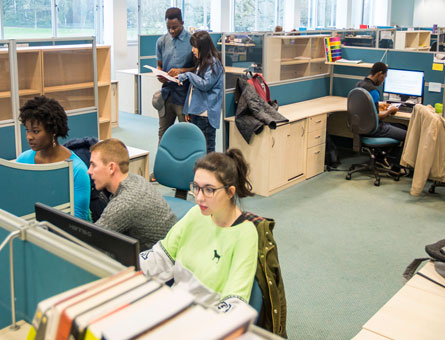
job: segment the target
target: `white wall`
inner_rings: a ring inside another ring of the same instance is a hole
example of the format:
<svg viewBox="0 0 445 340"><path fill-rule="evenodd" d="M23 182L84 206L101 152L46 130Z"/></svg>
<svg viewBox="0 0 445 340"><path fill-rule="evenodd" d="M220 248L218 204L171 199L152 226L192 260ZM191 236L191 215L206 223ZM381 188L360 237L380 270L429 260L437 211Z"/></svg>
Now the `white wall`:
<svg viewBox="0 0 445 340"><path fill-rule="evenodd" d="M413 26L414 6L414 0L392 0L391 7L390 25L406 26L409 27Z"/></svg>
<svg viewBox="0 0 445 340"><path fill-rule="evenodd" d="M437 26L445 26L445 0L414 0L414 9L413 26L432 27L434 23L439 25Z"/></svg>

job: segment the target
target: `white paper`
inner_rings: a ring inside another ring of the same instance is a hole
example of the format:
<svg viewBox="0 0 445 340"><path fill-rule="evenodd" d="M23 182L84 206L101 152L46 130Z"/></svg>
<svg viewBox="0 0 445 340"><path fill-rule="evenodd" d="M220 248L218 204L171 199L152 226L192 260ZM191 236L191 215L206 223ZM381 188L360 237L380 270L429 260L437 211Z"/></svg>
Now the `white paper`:
<svg viewBox="0 0 445 340"><path fill-rule="evenodd" d="M383 39L392 39L392 32L390 31L380 31L380 38Z"/></svg>
<svg viewBox="0 0 445 340"><path fill-rule="evenodd" d="M429 82L429 92L439 92L440 94L441 90L441 83L433 82Z"/></svg>
<svg viewBox="0 0 445 340"><path fill-rule="evenodd" d="M342 59L337 60L334 62L339 63L352 63L357 64L362 62L362 60L350 60L342 58Z"/></svg>
<svg viewBox="0 0 445 340"><path fill-rule="evenodd" d="M156 76L160 76L170 81L174 82L179 83L179 81L177 78L171 77L168 73L153 67L146 65L144 65L144 67L150 69Z"/></svg>

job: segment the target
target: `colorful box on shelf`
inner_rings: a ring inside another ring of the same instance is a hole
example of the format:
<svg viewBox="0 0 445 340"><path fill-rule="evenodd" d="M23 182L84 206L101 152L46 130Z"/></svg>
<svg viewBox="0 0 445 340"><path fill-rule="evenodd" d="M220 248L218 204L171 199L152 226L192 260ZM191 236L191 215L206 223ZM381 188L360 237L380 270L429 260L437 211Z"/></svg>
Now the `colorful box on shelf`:
<svg viewBox="0 0 445 340"><path fill-rule="evenodd" d="M325 44L326 56L326 61L329 62L334 62L342 58L341 53L341 42L340 37L326 37L324 40Z"/></svg>

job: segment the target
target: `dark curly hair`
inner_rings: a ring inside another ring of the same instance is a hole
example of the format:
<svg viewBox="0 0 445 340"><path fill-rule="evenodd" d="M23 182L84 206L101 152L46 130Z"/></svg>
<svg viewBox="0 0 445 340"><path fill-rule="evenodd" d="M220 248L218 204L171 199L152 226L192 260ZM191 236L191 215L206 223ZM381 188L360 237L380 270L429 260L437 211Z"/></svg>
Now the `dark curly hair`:
<svg viewBox="0 0 445 340"><path fill-rule="evenodd" d="M64 138L68 136L68 131L69 131L66 112L60 104L56 100L43 96L38 96L27 101L20 109L19 119L24 126L28 120L32 123L37 122L43 124L46 132L56 137L60 137Z"/></svg>

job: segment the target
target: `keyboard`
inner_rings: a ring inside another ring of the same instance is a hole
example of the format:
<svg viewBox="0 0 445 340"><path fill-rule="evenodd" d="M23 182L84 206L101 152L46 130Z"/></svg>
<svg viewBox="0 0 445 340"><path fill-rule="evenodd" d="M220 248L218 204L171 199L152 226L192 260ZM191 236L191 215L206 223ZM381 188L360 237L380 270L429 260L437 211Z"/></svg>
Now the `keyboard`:
<svg viewBox="0 0 445 340"><path fill-rule="evenodd" d="M413 109L413 107L412 106L404 105L403 104L399 106L398 110L399 112L408 113L412 113Z"/></svg>

